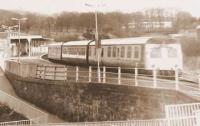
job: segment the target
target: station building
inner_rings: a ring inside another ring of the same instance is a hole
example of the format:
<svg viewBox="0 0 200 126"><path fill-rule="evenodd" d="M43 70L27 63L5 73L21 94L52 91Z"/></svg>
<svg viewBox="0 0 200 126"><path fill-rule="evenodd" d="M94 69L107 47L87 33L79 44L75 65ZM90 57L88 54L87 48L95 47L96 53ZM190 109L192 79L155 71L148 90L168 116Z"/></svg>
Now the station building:
<svg viewBox="0 0 200 126"><path fill-rule="evenodd" d="M1 34L0 32L0 38L2 42L1 42L4 47L5 51L9 56L14 57L19 55L20 54L22 56L26 56L37 55L37 53L46 53L48 51L47 46L46 47L44 46L50 43L54 41L53 40L49 38L44 38L43 36L39 35L32 35L21 33L20 34L16 32L9 32L11 33L6 32L2 32Z"/></svg>

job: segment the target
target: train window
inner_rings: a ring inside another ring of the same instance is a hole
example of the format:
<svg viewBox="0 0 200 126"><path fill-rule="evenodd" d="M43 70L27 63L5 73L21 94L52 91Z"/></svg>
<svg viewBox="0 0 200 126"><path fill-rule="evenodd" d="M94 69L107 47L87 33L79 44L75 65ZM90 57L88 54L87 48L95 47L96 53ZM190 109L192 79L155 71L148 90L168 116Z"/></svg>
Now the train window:
<svg viewBox="0 0 200 126"><path fill-rule="evenodd" d="M70 48L68 48L68 54L70 54Z"/></svg>
<svg viewBox="0 0 200 126"><path fill-rule="evenodd" d="M92 47L89 47L89 56L92 56Z"/></svg>
<svg viewBox="0 0 200 126"><path fill-rule="evenodd" d="M66 47L64 47L62 51L63 53L64 54L68 54L68 48Z"/></svg>
<svg viewBox="0 0 200 126"><path fill-rule="evenodd" d="M140 50L140 46L135 46L134 51L134 58L138 59L139 58Z"/></svg>
<svg viewBox="0 0 200 126"><path fill-rule="evenodd" d="M107 56L110 57L111 57L111 47L108 47L107 53L108 51Z"/></svg>
<svg viewBox="0 0 200 126"><path fill-rule="evenodd" d="M74 48L72 48L72 53L73 55L77 55L78 49Z"/></svg>
<svg viewBox="0 0 200 126"><path fill-rule="evenodd" d="M81 50L84 52L82 52L84 56L86 53L86 49L84 48Z"/></svg>
<svg viewBox="0 0 200 126"><path fill-rule="evenodd" d="M77 55L78 50L75 48L68 48L68 51L70 55Z"/></svg>
<svg viewBox="0 0 200 126"><path fill-rule="evenodd" d="M76 53L75 54L75 49L74 48L70 48L70 54L75 55Z"/></svg>
<svg viewBox="0 0 200 126"><path fill-rule="evenodd" d="M117 51L117 57L121 56L120 55L120 48L118 46Z"/></svg>
<svg viewBox="0 0 200 126"><path fill-rule="evenodd" d="M177 50L173 48L169 48L167 49L168 51L168 57L173 58L177 57Z"/></svg>
<svg viewBox="0 0 200 126"><path fill-rule="evenodd" d="M77 51L73 53L75 53L75 55L79 55L79 50L81 49L77 48L75 48L73 49Z"/></svg>
<svg viewBox="0 0 200 126"><path fill-rule="evenodd" d="M152 48L152 50L150 54L150 57L153 58L161 58L161 49L159 48Z"/></svg>
<svg viewBox="0 0 200 126"><path fill-rule="evenodd" d="M77 55L82 55L82 48L77 48Z"/></svg>
<svg viewBox="0 0 200 126"><path fill-rule="evenodd" d="M101 57L105 56L104 55L104 48L102 48L101 53Z"/></svg>
<svg viewBox="0 0 200 126"><path fill-rule="evenodd" d="M95 47L93 48L94 52L94 56L96 56L96 48Z"/></svg>
<svg viewBox="0 0 200 126"><path fill-rule="evenodd" d="M132 47L130 46L128 46L127 51L127 58L131 58L132 54Z"/></svg>
<svg viewBox="0 0 200 126"><path fill-rule="evenodd" d="M81 55L85 55L85 48L79 48L78 50L78 54Z"/></svg>
<svg viewBox="0 0 200 126"><path fill-rule="evenodd" d="M121 48L121 55L120 53L121 58L124 58L125 56L125 47L123 45Z"/></svg>
<svg viewBox="0 0 200 126"><path fill-rule="evenodd" d="M113 47L113 56L115 59L116 55L116 47Z"/></svg>

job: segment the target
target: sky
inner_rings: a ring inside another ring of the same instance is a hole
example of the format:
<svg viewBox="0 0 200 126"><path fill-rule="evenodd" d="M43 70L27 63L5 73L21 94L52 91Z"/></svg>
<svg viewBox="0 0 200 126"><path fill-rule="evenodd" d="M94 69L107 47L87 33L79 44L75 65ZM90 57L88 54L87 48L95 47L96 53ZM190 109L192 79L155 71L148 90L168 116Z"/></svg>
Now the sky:
<svg viewBox="0 0 200 126"><path fill-rule="evenodd" d="M174 8L178 10L181 10L190 12L193 16L200 17L200 0L0 0L0 9L12 10L27 11L35 12L49 15L62 12L63 11L71 11L84 12L93 11L94 9L93 7L89 7L84 4L102 5L98 8L98 10L102 12L117 11L128 12L141 11L145 9L146 8L153 8L157 7L164 8Z"/></svg>

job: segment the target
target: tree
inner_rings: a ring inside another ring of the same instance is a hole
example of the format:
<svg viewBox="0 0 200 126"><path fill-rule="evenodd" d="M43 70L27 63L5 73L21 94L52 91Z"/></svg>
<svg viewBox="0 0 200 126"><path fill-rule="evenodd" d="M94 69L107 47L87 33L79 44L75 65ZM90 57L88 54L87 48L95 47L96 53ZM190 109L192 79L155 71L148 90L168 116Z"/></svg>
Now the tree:
<svg viewBox="0 0 200 126"><path fill-rule="evenodd" d="M177 31L183 29L184 30L192 28L193 24L196 20L193 16L192 18L192 15L188 12L181 11L177 13L175 17L175 21L174 26L176 30Z"/></svg>

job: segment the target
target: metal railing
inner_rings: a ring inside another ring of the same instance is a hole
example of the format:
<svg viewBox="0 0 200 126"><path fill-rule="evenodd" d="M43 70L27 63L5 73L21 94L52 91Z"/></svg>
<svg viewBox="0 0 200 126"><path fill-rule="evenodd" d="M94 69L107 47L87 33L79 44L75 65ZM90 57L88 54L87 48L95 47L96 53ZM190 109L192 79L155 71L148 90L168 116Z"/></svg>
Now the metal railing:
<svg viewBox="0 0 200 126"><path fill-rule="evenodd" d="M16 121L4 122L0 122L0 126L9 126L13 125L18 126L24 126L31 125L32 124L31 120L19 120L21 121Z"/></svg>
<svg viewBox="0 0 200 126"><path fill-rule="evenodd" d="M159 75L156 69L150 71L150 74L143 74L138 71L143 71L146 69L142 68L131 68L111 67L105 67L107 66L100 67L100 79L97 72L99 68L90 66L88 67L81 67L75 66L77 67L60 65L59 66L53 65L37 65L36 74L35 78L40 79L50 80L65 81L86 82L105 83L109 84L124 85L135 86L150 87L155 88L174 89L179 90L180 88L179 82L180 80L179 75L179 71L175 70L174 75L165 76L163 75Z"/></svg>
<svg viewBox="0 0 200 126"><path fill-rule="evenodd" d="M195 113L196 118L197 126L200 126L200 110L197 110Z"/></svg>
<svg viewBox="0 0 200 126"><path fill-rule="evenodd" d="M192 117L184 117L172 119L158 119L142 120L136 120L120 121L108 121L92 122L87 122L71 123L60 123L44 124L38 125L41 126L197 126L196 120L194 116L190 116ZM37 123L36 125L38 126Z"/></svg>
<svg viewBox="0 0 200 126"><path fill-rule="evenodd" d="M48 46L44 45L40 45L42 46L35 47L31 47L31 56L40 56L44 54L47 54L48 52Z"/></svg>
<svg viewBox="0 0 200 126"><path fill-rule="evenodd" d="M130 68L112 67L108 67L104 66L100 67L100 76L98 76L97 69L99 68L90 66L88 67L71 66L57 65L41 65L26 63L20 63L13 61L6 61L5 67L6 71L11 72L9 73L15 74L22 77L42 79L49 80L67 81L84 82L104 83L118 85L123 85L136 86L156 88L171 89L180 90L178 91L187 92L194 91L197 96L200 97L200 93L198 93L200 90L200 81L199 76L191 76L194 78L199 81L198 82L194 82L189 85L183 83L188 82L192 82L187 78L189 78L188 75L183 72L178 70L174 70L174 75L167 75L169 76L160 75L158 70L154 69L152 70L148 70L149 74L145 74L140 72L146 70L143 68ZM179 75L179 73L183 73L185 75Z"/></svg>
<svg viewBox="0 0 200 126"><path fill-rule="evenodd" d="M167 118L175 118L182 117L195 116L195 112L198 110L200 110L200 103L190 103L186 104L180 104L176 105L178 104L172 105L166 105L165 108L165 113Z"/></svg>

